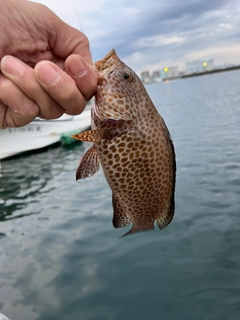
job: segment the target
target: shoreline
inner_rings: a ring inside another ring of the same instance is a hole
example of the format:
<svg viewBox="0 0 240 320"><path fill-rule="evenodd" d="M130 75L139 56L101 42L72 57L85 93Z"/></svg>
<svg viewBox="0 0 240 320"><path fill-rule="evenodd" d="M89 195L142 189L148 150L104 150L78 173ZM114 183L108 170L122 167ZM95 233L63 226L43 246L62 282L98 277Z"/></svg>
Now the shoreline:
<svg viewBox="0 0 240 320"><path fill-rule="evenodd" d="M165 82L166 81L178 79L182 79L191 77L195 77L200 76L207 75L215 73L230 71L231 71L235 70L240 69L240 66L231 66L233 67L229 67L221 69L215 69L208 71L196 73L187 74L183 75L175 76L177 77L172 77L161 79L161 81L157 81L143 82L145 85L155 83Z"/></svg>

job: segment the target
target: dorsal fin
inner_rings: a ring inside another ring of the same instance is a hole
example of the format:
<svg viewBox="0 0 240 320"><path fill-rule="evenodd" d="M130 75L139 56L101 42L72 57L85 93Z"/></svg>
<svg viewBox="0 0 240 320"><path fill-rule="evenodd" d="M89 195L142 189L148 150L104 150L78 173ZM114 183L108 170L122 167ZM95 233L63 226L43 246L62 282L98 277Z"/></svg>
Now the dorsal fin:
<svg viewBox="0 0 240 320"><path fill-rule="evenodd" d="M113 192L112 195L112 203L114 212L113 217L112 223L115 228L119 228L127 226L131 223L131 219L129 217L124 211L121 206L121 204L118 198L118 195Z"/></svg>
<svg viewBox="0 0 240 320"><path fill-rule="evenodd" d="M98 171L100 166L100 162L98 154L95 146L94 145L89 149L88 149L86 153L83 156L80 161L78 168L76 172L76 180L83 179L89 177L93 175Z"/></svg>
<svg viewBox="0 0 240 320"><path fill-rule="evenodd" d="M172 167L173 173L172 184L172 188L171 201L170 206L166 215L163 214L159 216L160 217L156 220L156 224L157 222L159 228L161 229L165 228L168 224L170 224L172 220L174 215L175 205L175 200L174 196L175 192L176 172L176 163L174 146L171 139L170 138L170 143L172 154Z"/></svg>

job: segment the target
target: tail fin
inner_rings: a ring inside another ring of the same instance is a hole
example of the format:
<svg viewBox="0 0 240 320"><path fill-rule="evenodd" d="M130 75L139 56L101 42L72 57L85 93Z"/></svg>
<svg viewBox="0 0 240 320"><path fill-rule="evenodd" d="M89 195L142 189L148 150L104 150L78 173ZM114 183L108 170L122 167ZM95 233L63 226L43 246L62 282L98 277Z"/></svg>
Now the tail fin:
<svg viewBox="0 0 240 320"><path fill-rule="evenodd" d="M120 237L121 238L125 237L126 236L134 234L140 232L146 231L150 231L154 230L154 226L153 224L145 226L143 226L139 227L133 224L132 228L127 232Z"/></svg>

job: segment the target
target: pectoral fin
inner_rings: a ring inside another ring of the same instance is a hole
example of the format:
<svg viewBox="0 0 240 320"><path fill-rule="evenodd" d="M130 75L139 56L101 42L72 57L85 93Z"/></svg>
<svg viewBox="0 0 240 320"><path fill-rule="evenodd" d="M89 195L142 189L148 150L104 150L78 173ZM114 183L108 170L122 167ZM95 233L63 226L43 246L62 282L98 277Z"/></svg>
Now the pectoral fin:
<svg viewBox="0 0 240 320"><path fill-rule="evenodd" d="M104 129L92 130L88 131L73 135L72 137L82 141L86 141L95 143L100 141L103 140L110 140L114 138L115 137L120 135L126 131L121 128L114 128L112 129Z"/></svg>
<svg viewBox="0 0 240 320"><path fill-rule="evenodd" d="M76 172L76 180L83 179L89 177L93 175L98 171L100 166L100 162L98 154L95 146L93 145L83 156L80 161L78 168Z"/></svg>
<svg viewBox="0 0 240 320"><path fill-rule="evenodd" d="M87 131L77 134L73 135L72 137L82 141L95 142L101 141L103 139L104 135L105 129L101 129L97 130L91 130Z"/></svg>

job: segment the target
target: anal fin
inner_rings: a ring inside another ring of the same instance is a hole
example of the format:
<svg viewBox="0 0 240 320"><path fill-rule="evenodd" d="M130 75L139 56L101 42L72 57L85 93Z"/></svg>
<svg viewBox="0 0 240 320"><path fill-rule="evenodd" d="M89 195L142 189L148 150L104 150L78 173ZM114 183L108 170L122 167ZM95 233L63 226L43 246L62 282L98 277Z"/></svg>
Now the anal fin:
<svg viewBox="0 0 240 320"><path fill-rule="evenodd" d="M171 222L173 218L174 214L174 206L175 208L174 202L174 198L173 198L169 209L166 215L162 214L157 218L159 219L156 219L156 222L159 228L162 229L163 229L168 226Z"/></svg>
<svg viewBox="0 0 240 320"><path fill-rule="evenodd" d="M91 176L95 174L99 169L100 165L100 161L96 147L93 145L83 156L80 161L78 168L76 172L76 180L83 179Z"/></svg>
<svg viewBox="0 0 240 320"><path fill-rule="evenodd" d="M112 223L115 228L119 228L127 226L131 223L131 220L127 214L125 214L123 210L117 194L116 195L113 191L112 195L112 199L113 211L114 211Z"/></svg>

